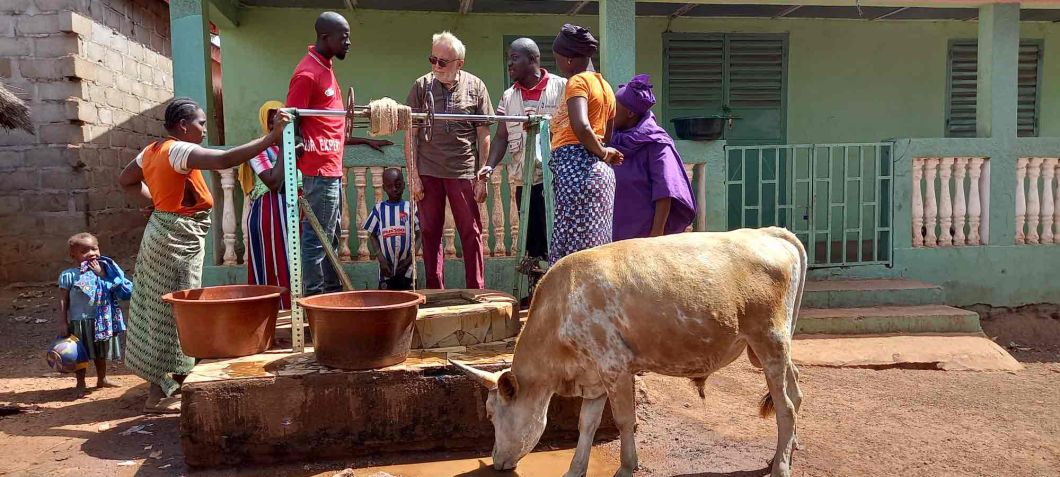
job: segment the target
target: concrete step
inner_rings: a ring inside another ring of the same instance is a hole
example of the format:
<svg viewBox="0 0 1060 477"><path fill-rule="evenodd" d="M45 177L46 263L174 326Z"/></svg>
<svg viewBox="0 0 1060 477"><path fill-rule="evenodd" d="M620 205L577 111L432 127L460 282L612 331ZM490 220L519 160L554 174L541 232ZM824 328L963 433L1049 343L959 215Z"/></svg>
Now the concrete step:
<svg viewBox="0 0 1060 477"><path fill-rule="evenodd" d="M944 303L943 289L938 285L905 279L853 279L849 280L811 280L806 282L802 304L803 308L846 308L909 305L938 305Z"/></svg>
<svg viewBox="0 0 1060 477"><path fill-rule="evenodd" d="M914 305L912 306L889 306L846 308L803 308L799 314L796 330L796 334L822 334L845 335L931 333L981 333L978 313L943 305Z"/></svg>
<svg viewBox="0 0 1060 477"><path fill-rule="evenodd" d="M1024 368L1008 352L981 334L922 334L901 336L889 335L825 336L816 335L797 337L792 346L793 360L799 365L880 369L895 368L954 371L961 370L984 371L1017 371Z"/></svg>

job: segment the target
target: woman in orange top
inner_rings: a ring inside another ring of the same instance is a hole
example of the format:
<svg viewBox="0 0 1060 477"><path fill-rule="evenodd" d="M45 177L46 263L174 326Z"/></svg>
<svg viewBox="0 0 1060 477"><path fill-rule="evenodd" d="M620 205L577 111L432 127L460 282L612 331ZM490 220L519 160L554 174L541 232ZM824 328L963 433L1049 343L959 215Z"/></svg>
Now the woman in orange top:
<svg viewBox="0 0 1060 477"><path fill-rule="evenodd" d="M172 395L179 389L181 380L193 367L194 359L182 354L170 306L161 300L162 295L178 290L200 287L207 231L210 225L209 214L213 204L213 198L201 171L228 169L250 160L279 139L283 126L291 120L286 113L278 114L272 133L248 143L225 151L210 149L199 146L205 135L206 115L192 99L178 98L167 104L164 125L170 137L150 144L124 169L119 179L121 186L132 199L153 209L142 239L136 264L134 292L132 296L126 343L126 366L151 384L145 412L180 412L180 398Z"/></svg>
<svg viewBox="0 0 1060 477"><path fill-rule="evenodd" d="M611 242L615 184L615 177L610 165L620 164L623 158L620 152L603 144L610 139L616 112L616 100L611 86L593 68L591 57L597 50L597 41L585 27L566 24L554 41L553 48L559 70L569 79L565 91L565 101L560 106L552 122L551 155L549 166L553 174L553 189L555 205L555 216L552 240L549 245L550 265L572 253Z"/></svg>

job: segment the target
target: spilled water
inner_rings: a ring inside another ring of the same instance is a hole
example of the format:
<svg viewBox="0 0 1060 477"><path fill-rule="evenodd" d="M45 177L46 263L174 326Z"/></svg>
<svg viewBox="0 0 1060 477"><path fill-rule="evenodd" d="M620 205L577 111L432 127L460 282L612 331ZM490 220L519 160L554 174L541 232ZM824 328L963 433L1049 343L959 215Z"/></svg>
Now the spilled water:
<svg viewBox="0 0 1060 477"><path fill-rule="evenodd" d="M377 472L384 472L398 477L560 477L568 470L575 449L531 453L524 458L514 471L496 472L492 466L492 460L488 457L456 460L447 460L367 468L355 470L355 475L369 476ZM611 477L619 465L595 456L602 453L596 448L591 455L587 477ZM317 474L317 477L331 477L336 471Z"/></svg>
<svg viewBox="0 0 1060 477"><path fill-rule="evenodd" d="M264 368L265 363L260 361L242 362L238 361L227 365L223 370L230 378L241 378L264 377L269 375Z"/></svg>

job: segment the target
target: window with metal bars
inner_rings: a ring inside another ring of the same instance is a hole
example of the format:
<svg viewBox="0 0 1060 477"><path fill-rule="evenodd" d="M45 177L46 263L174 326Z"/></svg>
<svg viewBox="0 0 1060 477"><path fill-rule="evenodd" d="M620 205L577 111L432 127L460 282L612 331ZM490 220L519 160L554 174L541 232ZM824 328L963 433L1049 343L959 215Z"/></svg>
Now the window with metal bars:
<svg viewBox="0 0 1060 477"><path fill-rule="evenodd" d="M946 137L976 137L977 74L977 41L973 40L954 40L949 43L947 71ZM1031 137L1038 136L1039 124L1039 95L1042 61L1043 44L1041 40L1021 40L1019 49L1018 72L1017 132L1019 137Z"/></svg>

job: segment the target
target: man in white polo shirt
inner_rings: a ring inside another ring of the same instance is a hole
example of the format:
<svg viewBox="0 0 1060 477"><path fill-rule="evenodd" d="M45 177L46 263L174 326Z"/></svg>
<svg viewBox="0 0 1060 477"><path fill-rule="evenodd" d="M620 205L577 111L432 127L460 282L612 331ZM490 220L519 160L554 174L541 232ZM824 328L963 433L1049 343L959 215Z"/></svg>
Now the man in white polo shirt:
<svg viewBox="0 0 1060 477"><path fill-rule="evenodd" d="M514 85L504 91L497 108L497 115L553 115L563 100L567 79L560 76L550 74L541 67L539 46L530 38L519 38L512 42L508 51L507 68ZM516 199L521 211L521 204L527 135L524 123L511 122L500 124L491 143L499 146L491 148L488 163L477 172L480 177L488 179L503 158L506 151L511 153L512 160L508 167L509 174L517 184ZM528 221L526 233L528 256L547 261L548 255L540 146L533 161L534 170ZM499 147L504 143L508 147Z"/></svg>

